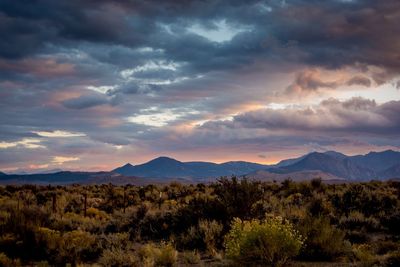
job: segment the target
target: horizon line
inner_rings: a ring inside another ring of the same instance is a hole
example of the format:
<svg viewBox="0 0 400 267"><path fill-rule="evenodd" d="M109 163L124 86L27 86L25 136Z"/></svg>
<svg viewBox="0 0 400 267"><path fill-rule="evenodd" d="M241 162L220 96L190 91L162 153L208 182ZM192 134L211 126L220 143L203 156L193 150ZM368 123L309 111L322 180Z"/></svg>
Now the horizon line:
<svg viewBox="0 0 400 267"><path fill-rule="evenodd" d="M259 162L253 161L240 160L220 161L221 162L215 161L198 160L192 161L182 161L177 159L173 157L162 155L152 158L149 160L137 163L138 164L133 164L129 162L119 164L115 167L109 170L100 169L94 170L96 169L74 169L68 168L64 169L60 168L51 168L37 169L36 172L33 168L30 173L29 170L17 170L9 172L9 171L0 170L0 172L4 173L7 175L14 175L37 174L43 174L50 171L58 169L60 170L53 173L62 172L68 172L66 171L75 172L111 172L116 169L124 166L129 164L133 166L143 165L157 159L162 158L166 158L178 161L183 163L200 162L207 163L222 164L232 162L244 162L257 164L269 166L275 165L285 160L295 159L312 153L322 153L333 152L340 153L346 156L357 156L361 155L364 156L371 153L380 153L390 151L396 152L400 152L400 149L396 150L392 149L386 149L380 151L372 150L364 154L357 153L353 154L345 154L341 152L335 150L317 151L311 151L298 156L289 157L272 163Z"/></svg>

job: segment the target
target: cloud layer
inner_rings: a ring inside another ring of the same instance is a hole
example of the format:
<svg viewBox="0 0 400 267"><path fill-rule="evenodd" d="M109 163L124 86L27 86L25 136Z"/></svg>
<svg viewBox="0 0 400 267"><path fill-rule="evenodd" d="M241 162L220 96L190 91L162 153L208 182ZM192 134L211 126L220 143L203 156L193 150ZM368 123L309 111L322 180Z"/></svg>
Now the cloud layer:
<svg viewBox="0 0 400 267"><path fill-rule="evenodd" d="M400 2L396 0L376 1L371 0L287 1L262 0L240 1L156 1L133 0L127 1L95 1L59 0L18 1L2 0L0 6L0 168L7 170L29 166L57 165L66 168L111 168L126 161L137 163L161 154L180 157L184 160L221 160L239 159L271 161L315 149L348 148L349 153L363 152L370 149L398 148L399 121L395 113L399 111L400 31ZM55 157L78 160L54 161Z"/></svg>

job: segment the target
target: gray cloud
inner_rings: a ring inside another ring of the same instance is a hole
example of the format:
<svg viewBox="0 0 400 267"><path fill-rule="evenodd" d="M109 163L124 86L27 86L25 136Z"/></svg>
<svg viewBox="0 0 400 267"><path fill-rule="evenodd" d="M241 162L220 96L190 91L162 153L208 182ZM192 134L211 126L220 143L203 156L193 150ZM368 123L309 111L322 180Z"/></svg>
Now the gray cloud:
<svg viewBox="0 0 400 267"><path fill-rule="evenodd" d="M325 88L334 89L342 84L337 81L324 81L321 77L320 73L316 70L307 70L298 74L294 82L286 88L286 93L291 94L298 94L314 92L321 88Z"/></svg>
<svg viewBox="0 0 400 267"><path fill-rule="evenodd" d="M367 77L359 75L353 77L346 82L346 84L351 86L352 85L359 85L367 87L370 87L371 85L371 80Z"/></svg>
<svg viewBox="0 0 400 267"><path fill-rule="evenodd" d="M75 109L84 109L100 105L103 105L109 103L108 99L103 95L99 94L91 94L89 95L85 95L75 98L70 99L63 101L63 105L68 108Z"/></svg>
<svg viewBox="0 0 400 267"><path fill-rule="evenodd" d="M334 132L341 132L345 135L356 133L386 135L398 135L400 128L400 121L396 113L400 108L400 101L393 101L378 105L375 101L358 97L344 101L340 101L332 98L321 102L319 106L304 108L291 108L274 110L267 108L248 112L235 116L233 121L213 122L207 123L201 127L210 127L214 128L220 125L234 129L237 128L248 128L272 130L309 131L325 133Z"/></svg>

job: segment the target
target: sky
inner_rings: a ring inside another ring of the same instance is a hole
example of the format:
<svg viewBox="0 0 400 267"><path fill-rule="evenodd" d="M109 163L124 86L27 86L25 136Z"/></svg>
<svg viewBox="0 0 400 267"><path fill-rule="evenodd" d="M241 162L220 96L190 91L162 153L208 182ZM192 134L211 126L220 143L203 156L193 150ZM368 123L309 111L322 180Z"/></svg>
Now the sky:
<svg viewBox="0 0 400 267"><path fill-rule="evenodd" d="M283 0L233 1L213 0L95 0L0 0L0 170L6 172L34 172L52 169L97 171L110 170L126 163L139 164L159 156L168 156L183 161L206 161L219 162L242 160L269 164L315 151L335 150L350 155L400 148L400 1L396 0Z"/></svg>

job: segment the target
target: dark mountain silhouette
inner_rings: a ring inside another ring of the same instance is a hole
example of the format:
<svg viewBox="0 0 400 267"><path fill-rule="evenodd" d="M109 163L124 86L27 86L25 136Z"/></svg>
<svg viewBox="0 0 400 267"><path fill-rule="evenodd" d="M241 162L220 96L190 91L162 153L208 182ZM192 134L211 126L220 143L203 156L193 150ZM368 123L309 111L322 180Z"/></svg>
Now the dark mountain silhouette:
<svg viewBox="0 0 400 267"><path fill-rule="evenodd" d="M278 163L279 164L274 165L274 167L283 167L288 166L294 164L299 161L306 157L308 154L302 156L301 157L288 159L283 160Z"/></svg>
<svg viewBox="0 0 400 267"><path fill-rule="evenodd" d="M320 171L342 178L349 180L360 180L383 179L394 178L400 176L400 170L393 165L400 164L400 152L396 152L391 150L386 151L378 152L371 152L365 155L349 156L333 151L323 152L325 153L314 152L298 158L288 160L281 162L273 167L267 169L268 172L280 174L286 174L294 172L316 170Z"/></svg>
<svg viewBox="0 0 400 267"><path fill-rule="evenodd" d="M124 175L141 177L162 178L206 178L235 175L244 175L248 173L268 167L267 165L253 163L241 161L235 161L218 164L210 162L181 162L171 158L165 157L160 157L146 163L134 166L129 163L119 168L114 169L112 172Z"/></svg>
<svg viewBox="0 0 400 267"><path fill-rule="evenodd" d="M381 172L380 172L379 176L385 179L389 179L400 178L400 163L397 163L391 167Z"/></svg>
<svg viewBox="0 0 400 267"><path fill-rule="evenodd" d="M320 171L328 173L333 175L339 177L351 180L371 179L375 178L375 173L370 170L357 165L352 162L348 157L337 154L333 154L332 152L326 153L322 153L314 152L307 155L301 159L290 165L282 167L268 169L269 172L276 173L289 173L303 171Z"/></svg>
<svg viewBox="0 0 400 267"><path fill-rule="evenodd" d="M120 168L113 170L112 172L130 176L149 177L157 178L160 177L189 177L192 173L190 169L186 167L184 163L168 157L159 157L144 164L136 165L127 164Z"/></svg>
<svg viewBox="0 0 400 267"><path fill-rule="evenodd" d="M323 154L331 156L337 159L343 159L347 157L345 154L339 152L333 151L326 151L328 152L324 152Z"/></svg>
<svg viewBox="0 0 400 267"><path fill-rule="evenodd" d="M359 155L350 157L353 162L359 165L364 167L369 168L377 172L381 172L395 165L400 163L400 152L392 151L394 150L385 150L387 151L379 152L371 152L365 155Z"/></svg>

